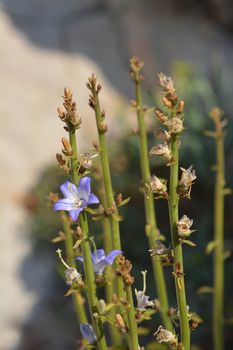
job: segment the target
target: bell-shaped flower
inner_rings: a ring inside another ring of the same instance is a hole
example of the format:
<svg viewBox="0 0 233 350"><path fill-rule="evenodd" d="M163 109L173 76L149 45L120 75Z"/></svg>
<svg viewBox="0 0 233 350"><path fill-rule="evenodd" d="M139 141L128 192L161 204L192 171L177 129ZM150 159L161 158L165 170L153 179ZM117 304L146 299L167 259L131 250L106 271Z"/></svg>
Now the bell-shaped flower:
<svg viewBox="0 0 233 350"><path fill-rule="evenodd" d="M96 333L95 332L93 328L90 324L86 323L81 323L80 326L80 330L82 335L84 339L88 341L89 344L91 344L97 341Z"/></svg>
<svg viewBox="0 0 233 350"><path fill-rule="evenodd" d="M106 257L104 249L96 249L91 255L92 259L93 269L94 273L98 275L102 275L106 266L108 265L112 265L117 255L124 253L120 250L112 250ZM76 258L76 259L82 262L84 260L82 256L80 256Z"/></svg>
<svg viewBox="0 0 233 350"><path fill-rule="evenodd" d="M82 177L79 182L78 187L71 182L67 181L60 186L60 189L64 196L64 198L57 201L54 205L54 210L61 210L68 211L70 216L73 221L77 221L79 214L89 205L94 204L98 204L99 200L91 191L90 183L91 179L88 177Z"/></svg>

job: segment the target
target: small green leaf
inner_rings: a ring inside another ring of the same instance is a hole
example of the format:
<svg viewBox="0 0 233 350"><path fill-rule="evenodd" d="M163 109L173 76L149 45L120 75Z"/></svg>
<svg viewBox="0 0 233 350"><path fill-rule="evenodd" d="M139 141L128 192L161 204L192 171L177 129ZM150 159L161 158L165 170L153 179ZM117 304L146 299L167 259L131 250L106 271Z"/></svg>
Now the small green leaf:
<svg viewBox="0 0 233 350"><path fill-rule="evenodd" d="M182 243L184 243L190 246L194 247L197 245L195 243L190 240L183 240Z"/></svg>
<svg viewBox="0 0 233 350"><path fill-rule="evenodd" d="M233 316L232 318L226 319L224 321L225 324L233 324Z"/></svg>
<svg viewBox="0 0 233 350"><path fill-rule="evenodd" d="M216 137L216 132L212 131L204 131L205 136L211 137L214 138Z"/></svg>
<svg viewBox="0 0 233 350"><path fill-rule="evenodd" d="M233 192L233 190L229 188L224 188L222 193L224 194L222 195L231 195Z"/></svg>
<svg viewBox="0 0 233 350"><path fill-rule="evenodd" d="M126 198L119 203L118 206L119 207L120 207L127 204L130 200L132 198L128 197Z"/></svg>
<svg viewBox="0 0 233 350"><path fill-rule="evenodd" d="M216 246L216 242L214 241L210 241L207 245L206 250L206 254L210 254L214 249Z"/></svg>
<svg viewBox="0 0 233 350"><path fill-rule="evenodd" d="M213 288L208 286L203 286L199 288L198 287L197 292L199 294L209 294L213 293Z"/></svg>
<svg viewBox="0 0 233 350"><path fill-rule="evenodd" d="M138 335L148 335L150 333L150 329L145 327L138 327Z"/></svg>
<svg viewBox="0 0 233 350"><path fill-rule="evenodd" d="M83 240L81 239L82 240L78 240L76 241L74 246L73 247L74 251L75 250L79 247Z"/></svg>
<svg viewBox="0 0 233 350"><path fill-rule="evenodd" d="M66 239L65 234L61 231L59 231L58 236L51 240L52 243L57 243L65 240Z"/></svg>
<svg viewBox="0 0 233 350"><path fill-rule="evenodd" d="M223 260L225 260L231 256L231 251L230 250L226 250L223 254L223 258L222 256Z"/></svg>

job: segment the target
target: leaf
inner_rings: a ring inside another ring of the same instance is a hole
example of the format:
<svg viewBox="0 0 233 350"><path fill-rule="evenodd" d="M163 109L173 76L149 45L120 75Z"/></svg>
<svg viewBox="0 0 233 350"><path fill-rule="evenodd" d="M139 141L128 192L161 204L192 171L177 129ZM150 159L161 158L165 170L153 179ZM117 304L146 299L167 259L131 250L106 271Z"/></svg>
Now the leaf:
<svg viewBox="0 0 233 350"><path fill-rule="evenodd" d="M57 243L65 240L66 238L64 232L60 231L59 230L58 236L51 240L52 243Z"/></svg>
<svg viewBox="0 0 233 350"><path fill-rule="evenodd" d="M197 245L195 243L190 240L183 240L182 243L184 243L192 247L195 247Z"/></svg>
<svg viewBox="0 0 233 350"><path fill-rule="evenodd" d="M74 251L75 250L79 247L83 240L83 239L79 240L76 241L74 246L73 247Z"/></svg>
<svg viewBox="0 0 233 350"><path fill-rule="evenodd" d="M232 318L226 319L224 321L225 324L233 324L233 316Z"/></svg>
<svg viewBox="0 0 233 350"><path fill-rule="evenodd" d="M225 195L231 195L233 192L233 190L229 188L224 188L222 192L224 196Z"/></svg>
<svg viewBox="0 0 233 350"><path fill-rule="evenodd" d="M216 136L216 132L212 131L204 131L204 135L206 136L215 138Z"/></svg>
<svg viewBox="0 0 233 350"><path fill-rule="evenodd" d="M222 259L225 260L230 257L232 253L231 252L230 250L226 250L223 254Z"/></svg>
<svg viewBox="0 0 233 350"><path fill-rule="evenodd" d="M132 198L128 197L126 198L119 203L118 206L119 207L120 207L127 204L130 200Z"/></svg>
<svg viewBox="0 0 233 350"><path fill-rule="evenodd" d="M138 327L138 335L148 335L150 333L150 329L145 327Z"/></svg>
<svg viewBox="0 0 233 350"><path fill-rule="evenodd" d="M199 294L209 294L213 293L213 288L208 286L203 286L199 288L198 287L197 292Z"/></svg>
<svg viewBox="0 0 233 350"><path fill-rule="evenodd" d="M214 249L216 246L216 242L214 241L210 241L207 245L206 250L206 254L210 254Z"/></svg>
<svg viewBox="0 0 233 350"><path fill-rule="evenodd" d="M114 213L116 214L112 214L112 216L113 216L115 220L119 222L123 220L123 216L119 216L121 215Z"/></svg>

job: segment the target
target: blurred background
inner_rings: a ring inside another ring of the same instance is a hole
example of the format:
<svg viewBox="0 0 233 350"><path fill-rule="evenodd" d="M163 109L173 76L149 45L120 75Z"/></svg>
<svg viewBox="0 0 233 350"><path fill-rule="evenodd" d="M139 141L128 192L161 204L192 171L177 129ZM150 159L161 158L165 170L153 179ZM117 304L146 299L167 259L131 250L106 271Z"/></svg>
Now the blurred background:
<svg viewBox="0 0 233 350"><path fill-rule="evenodd" d="M61 150L60 139L65 134L55 109L62 103L63 86L69 86L74 92L83 125L79 135L80 151L88 151L96 136L93 115L88 106L88 92L84 84L94 71L103 87L101 98L107 115L114 187L116 191L131 196L131 203L122 211L125 219L121 224L123 247L134 264L134 274L138 277L136 287L141 287L141 270L150 269L147 243L144 236L144 212L142 195L139 191L140 179L137 138L129 135L132 127L136 126L136 119L128 104L133 95L133 87L128 74L129 58L133 55L139 56L145 63L144 100L150 106L158 106L160 97L156 84L156 75L161 71L174 77L179 93L186 102L186 132L182 140L181 165L187 167L193 164L197 172L198 180L192 191L192 201L184 201L181 211L194 219L196 249L186 247L185 259L188 301L192 311L198 312L205 322L193 333L193 344L199 349L211 349L211 294L197 294L198 287L212 285L212 257L205 254L206 244L213 238L213 194L214 174L210 167L214 164L214 142L204 136L204 130L212 128L208 115L210 108L220 106L229 120L226 138L226 172L227 187L233 187L233 110L232 106L233 74L232 68L233 56L233 8L231 0L140 0L0 0L0 60L1 88L0 101L1 111L0 148L1 170L0 176L1 196L1 233L0 256L1 285L0 350L52 350L77 349L79 340L78 328L70 299L64 298L65 286L57 270L56 246L51 243L60 227L55 215L46 205L46 197L49 192L58 190L61 180L55 162L55 154ZM232 328L233 307L231 301L233 273L233 258L226 259L225 295L226 325L225 330L227 346L233 345ZM232 196L227 196L226 201L226 249L233 250L233 235ZM159 227L162 233L169 238L166 204L161 201L157 205ZM167 169L156 160L152 160L152 170L162 177L166 177ZM149 115L148 120L149 143L153 145L154 115ZM156 297L153 285L148 284L148 291L152 297ZM159 319L155 318L154 323L149 325L153 331L159 326ZM167 274L171 291L173 284L169 269ZM171 293L171 304L176 307L174 295Z"/></svg>

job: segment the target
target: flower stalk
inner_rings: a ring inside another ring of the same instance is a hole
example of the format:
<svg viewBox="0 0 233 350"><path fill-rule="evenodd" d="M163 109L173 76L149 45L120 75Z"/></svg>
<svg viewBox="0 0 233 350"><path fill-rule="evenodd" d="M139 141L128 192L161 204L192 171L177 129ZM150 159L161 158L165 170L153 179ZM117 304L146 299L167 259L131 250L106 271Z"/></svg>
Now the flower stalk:
<svg viewBox="0 0 233 350"><path fill-rule="evenodd" d="M96 290L95 277L93 269L89 239L89 235L88 224L87 220L86 213L82 212L79 216L79 222L82 232L83 239L82 240L81 245L84 261L85 282L88 300L92 317L96 335L97 337L98 348L101 350L106 350L107 346L105 337L103 329L103 325L98 312L98 300ZM70 164L69 171L71 178L73 184L78 186L80 179L80 175L78 172L78 158L76 136L76 129L80 128L81 119L78 117L76 109L76 103L72 99L72 93L69 88L64 88L64 106L66 110L65 114L59 117L67 124L65 128L69 133L69 141L72 149L72 153L70 157ZM94 317L95 314L98 317Z"/></svg>
<svg viewBox="0 0 233 350"><path fill-rule="evenodd" d="M66 214L62 212L61 216L63 227L63 228L65 235L65 246L66 256L67 262L70 267L76 268L76 264L74 259L74 255L73 244L74 246L72 232L70 227L70 223L69 222ZM87 317L85 309L83 302L83 298L80 292L76 292L78 293L72 294L73 301L75 308L76 315L78 319L79 323L86 323L87 321Z"/></svg>
<svg viewBox="0 0 233 350"><path fill-rule="evenodd" d="M178 140L177 136L173 136L171 143L171 148L173 156L173 161L170 167L170 177L169 204L169 213L170 223L172 242L174 257L174 270L173 272L175 280L177 302L178 304L180 324L181 336L181 341L183 346L185 350L190 350L190 332L188 316L187 307L185 288L184 277L183 258L182 245L180 242L178 232L177 223L179 219L179 196L177 192L178 184L179 158L178 144Z"/></svg>
<svg viewBox="0 0 233 350"><path fill-rule="evenodd" d="M213 119L215 126L215 131L213 135L216 143L216 170L215 183L214 206L214 240L215 244L214 251L214 275L213 298L213 344L215 350L224 350L224 333L223 329L224 311L224 235L224 197L225 177L224 154L224 127L226 124L226 120L222 120L222 111L215 107L211 112L211 118Z"/></svg>
<svg viewBox="0 0 233 350"><path fill-rule="evenodd" d="M136 107L139 131L140 152L141 170L142 179L144 184L150 182L151 177L148 150L148 146L142 101L141 90L140 84L142 79L140 72L143 65L137 58L131 58L131 75L133 80L135 84L135 89ZM163 324L165 328L171 331L173 330L172 322L169 317L169 308L167 292L163 270L159 259L152 259L152 263L155 282L158 296L161 306L160 313ZM155 213L155 209L153 196L148 197L146 191L144 193L144 201L146 217L146 231L148 239L150 249L153 249L154 243L159 237L156 220Z"/></svg>
<svg viewBox="0 0 233 350"><path fill-rule="evenodd" d="M180 136L184 129L183 124L183 117L184 101L179 101L172 79L161 73L158 76L159 80L159 84L165 96L162 101L168 112L166 113L160 110L156 110L155 113L160 123L167 127L170 137L166 144L167 147L171 155L170 159L164 156L163 157L166 162L167 166L170 166L170 178L168 198L169 216L173 255L173 274L175 281L176 297L177 301L182 348L186 350L190 350L190 333L188 309L186 301L186 297L184 277L183 255L182 246L183 242L190 242L185 240L193 231L189 230L193 222L187 216L183 216L181 220L179 220L179 198L186 197L190 198L191 187L196 177L194 172L191 167L187 170L183 169L183 173L180 182L178 181L179 169L179 152Z"/></svg>
<svg viewBox="0 0 233 350"><path fill-rule="evenodd" d="M99 99L99 93L102 87L98 84L96 87L96 78L93 74L88 80L87 86L91 93L90 97L89 102L90 107L94 110L95 114L99 143L98 149L100 154L101 164L103 174L103 178L107 208L106 208L109 220L111 225L112 243L113 249L117 249L121 250L120 230L119 225L118 216L118 212L114 197L111 176L109 161L109 157L106 136L107 127L104 122L105 114L101 109ZM121 280L117 278L117 291L118 297L123 297L124 295L123 285Z"/></svg>

